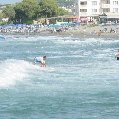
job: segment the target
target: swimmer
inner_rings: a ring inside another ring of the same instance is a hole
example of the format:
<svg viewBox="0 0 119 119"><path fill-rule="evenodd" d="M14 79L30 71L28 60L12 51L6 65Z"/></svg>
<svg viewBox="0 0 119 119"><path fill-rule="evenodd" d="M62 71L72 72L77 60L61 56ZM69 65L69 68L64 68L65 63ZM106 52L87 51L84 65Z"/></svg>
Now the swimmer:
<svg viewBox="0 0 119 119"><path fill-rule="evenodd" d="M46 56L41 56L43 57L35 57L34 60L35 65L36 63L40 63L41 68L42 67L46 67Z"/></svg>
<svg viewBox="0 0 119 119"><path fill-rule="evenodd" d="M119 59L119 48L115 56L117 59L118 61Z"/></svg>

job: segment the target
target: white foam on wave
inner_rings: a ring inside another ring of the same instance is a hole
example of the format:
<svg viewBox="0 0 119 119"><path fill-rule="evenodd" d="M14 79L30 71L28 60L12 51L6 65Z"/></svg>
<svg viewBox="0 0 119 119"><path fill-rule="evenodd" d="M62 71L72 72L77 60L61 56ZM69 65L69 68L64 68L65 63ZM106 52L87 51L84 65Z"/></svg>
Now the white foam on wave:
<svg viewBox="0 0 119 119"><path fill-rule="evenodd" d="M14 40L22 42L22 41L25 42L30 42L41 41L44 40L42 41L51 40L56 40L58 38L55 36L47 36L49 37L45 36L21 36L23 37L19 36L11 36L12 38L12 40Z"/></svg>
<svg viewBox="0 0 119 119"><path fill-rule="evenodd" d="M82 38L84 39L80 38L73 38L67 37L69 38L61 37L63 38L59 38L53 42L60 44L96 44L94 43L98 44L96 43L101 44L108 44L115 43L119 43L119 40L115 39L111 39L99 38Z"/></svg>
<svg viewBox="0 0 119 119"><path fill-rule="evenodd" d="M0 87L7 87L13 85L15 85L17 81L20 81L27 80L34 71L38 71L41 72L39 71L51 72L55 71L55 69L50 67L40 67L39 65L35 65L32 63L27 61L21 60L10 59L0 62Z"/></svg>
<svg viewBox="0 0 119 119"><path fill-rule="evenodd" d="M22 60L16 60L12 59L10 60L6 60L0 63L0 68L1 66L0 71L0 87L4 87L12 85L15 85L17 80L18 81L25 79L28 75L28 70L27 70L29 67L29 63L26 62Z"/></svg>
<svg viewBox="0 0 119 119"><path fill-rule="evenodd" d="M107 38L109 39L105 38L87 38L82 42L89 43L94 43L107 44L115 43L119 43L119 40L117 39L111 39Z"/></svg>
<svg viewBox="0 0 119 119"><path fill-rule="evenodd" d="M76 37L58 37L57 40L54 41L60 43L60 42L63 43L93 43L91 42L96 43L94 42L98 43L96 42L105 43L114 43L115 41L115 43L119 42L119 40L117 39L103 38L79 38L81 37L77 38L78 37L74 38Z"/></svg>
<svg viewBox="0 0 119 119"><path fill-rule="evenodd" d="M54 43L59 44L77 44L78 42L78 44L82 42L78 39L76 38L65 37L61 37L63 38L58 38L58 39L53 41Z"/></svg>

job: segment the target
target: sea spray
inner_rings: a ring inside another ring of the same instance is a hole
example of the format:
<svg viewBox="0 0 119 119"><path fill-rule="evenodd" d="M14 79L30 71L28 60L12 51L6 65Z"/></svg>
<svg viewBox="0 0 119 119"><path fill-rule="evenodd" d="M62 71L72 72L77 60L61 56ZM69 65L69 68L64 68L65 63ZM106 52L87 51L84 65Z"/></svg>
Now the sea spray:
<svg viewBox="0 0 119 119"><path fill-rule="evenodd" d="M16 81L20 81L25 79L24 78L28 77L28 67L30 67L28 62L26 62L22 60L9 59L4 61L3 60L0 64L0 68L1 66L0 71L0 87L5 86L15 85Z"/></svg>

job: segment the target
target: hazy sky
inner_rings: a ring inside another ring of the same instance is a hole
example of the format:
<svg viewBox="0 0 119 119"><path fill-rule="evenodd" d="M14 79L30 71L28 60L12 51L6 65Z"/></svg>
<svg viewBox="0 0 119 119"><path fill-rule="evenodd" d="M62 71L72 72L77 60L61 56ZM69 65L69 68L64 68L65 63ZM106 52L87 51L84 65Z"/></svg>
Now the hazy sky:
<svg viewBox="0 0 119 119"><path fill-rule="evenodd" d="M6 3L10 4L11 2L11 4L22 1L23 0L0 0L0 4L8 4Z"/></svg>

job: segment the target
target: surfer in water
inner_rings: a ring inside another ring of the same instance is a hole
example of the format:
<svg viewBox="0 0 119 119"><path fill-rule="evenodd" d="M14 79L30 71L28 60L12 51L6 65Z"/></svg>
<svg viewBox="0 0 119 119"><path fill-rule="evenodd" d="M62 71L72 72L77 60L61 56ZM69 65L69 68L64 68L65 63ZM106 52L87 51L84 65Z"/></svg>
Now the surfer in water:
<svg viewBox="0 0 119 119"><path fill-rule="evenodd" d="M118 61L119 59L119 48L115 56L117 59Z"/></svg>
<svg viewBox="0 0 119 119"><path fill-rule="evenodd" d="M42 67L46 67L46 61L45 63L46 59L46 56L41 56L43 57L35 57L34 60L35 65L36 63L40 63L41 68Z"/></svg>

